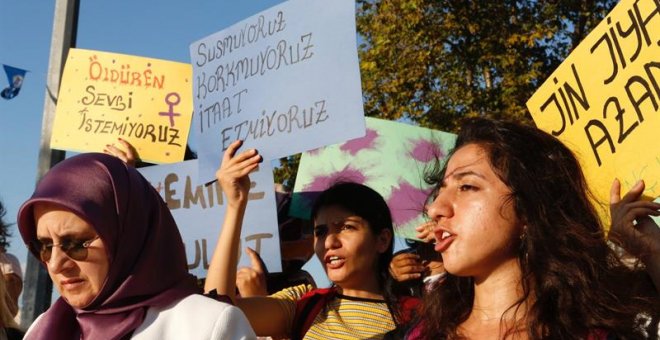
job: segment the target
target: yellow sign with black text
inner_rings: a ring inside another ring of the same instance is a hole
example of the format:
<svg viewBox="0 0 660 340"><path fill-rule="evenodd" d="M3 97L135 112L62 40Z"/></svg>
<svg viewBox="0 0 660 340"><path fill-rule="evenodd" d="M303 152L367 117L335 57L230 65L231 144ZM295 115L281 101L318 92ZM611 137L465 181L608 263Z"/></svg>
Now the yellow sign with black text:
<svg viewBox="0 0 660 340"><path fill-rule="evenodd" d="M601 215L608 222L609 191L614 178L620 178L624 192L630 189L638 180L643 179L646 184L645 194L651 199L658 198L660 190L660 2L653 0L622 0L608 15L574 50L527 102L527 106L539 128L557 137L577 154L590 186L601 208Z"/></svg>
<svg viewBox="0 0 660 340"><path fill-rule="evenodd" d="M192 115L192 68L190 64L106 52L78 49L71 49L68 56L60 88L51 141L52 148L84 152L100 152L109 144L117 144L117 139L121 138L134 145L141 160L156 163L170 163L183 161Z"/></svg>

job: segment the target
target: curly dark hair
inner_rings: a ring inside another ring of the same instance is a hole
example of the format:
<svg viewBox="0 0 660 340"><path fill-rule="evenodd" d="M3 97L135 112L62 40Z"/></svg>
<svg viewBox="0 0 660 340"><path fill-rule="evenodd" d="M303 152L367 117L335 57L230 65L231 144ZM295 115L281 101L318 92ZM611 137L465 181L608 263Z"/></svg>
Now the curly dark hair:
<svg viewBox="0 0 660 340"><path fill-rule="evenodd" d="M1 200L0 202L0 251L4 252L7 250L10 244L8 239L12 236L9 231L11 224L4 222L4 217L6 214L6 209Z"/></svg>
<svg viewBox="0 0 660 340"><path fill-rule="evenodd" d="M506 330L505 338L516 330L525 329L530 339L568 339L585 338L594 331L603 331L622 339L636 339L656 336L646 334L643 315L658 320L658 294L648 285L650 281L639 267L631 269L624 264L607 243L604 230L591 199L591 195L580 166L572 152L557 139L536 128L513 123L481 119L470 119L462 126L453 152L468 144L478 145L485 150L494 172L511 190L510 199L517 215L526 221L526 237L521 240L517 256L522 270L523 296L508 309L515 315L525 314L526 318L511 325L500 318L500 325ZM459 325L467 319L472 309L474 296L473 278L448 275L446 279L425 297L421 334L430 339L460 339ZM444 178L445 166L427 174L427 182L437 186Z"/></svg>

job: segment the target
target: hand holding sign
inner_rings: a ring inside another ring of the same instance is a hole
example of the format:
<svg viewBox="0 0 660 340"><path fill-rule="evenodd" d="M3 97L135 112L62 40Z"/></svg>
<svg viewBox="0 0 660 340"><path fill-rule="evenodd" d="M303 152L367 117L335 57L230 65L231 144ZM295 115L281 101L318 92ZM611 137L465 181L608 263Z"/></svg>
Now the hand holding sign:
<svg viewBox="0 0 660 340"><path fill-rule="evenodd" d="M122 147L118 147L113 144L109 144L104 148L103 152L112 156L114 156L122 160L126 164L131 167L135 167L136 163L139 158L135 149L132 144L118 137L118 141L121 146Z"/></svg>
<svg viewBox="0 0 660 340"><path fill-rule="evenodd" d="M660 291L660 229L650 216L660 216L660 203L645 201L640 199L645 187L644 181L640 181L621 199L620 194L620 184L617 178L612 186L610 194L610 205L612 224L609 235L610 240L621 246L632 255L640 259L645 264L647 272L655 284L656 290Z"/></svg>
<svg viewBox="0 0 660 340"><path fill-rule="evenodd" d="M624 248L632 255L641 259L645 259L654 254L660 255L660 229L650 216L660 216L660 203L646 201L641 199L645 186L644 182L640 181L626 194L621 199L620 192L620 183L617 178L613 183L611 190L611 194L610 205L612 224L609 235L611 240Z"/></svg>
<svg viewBox="0 0 660 340"><path fill-rule="evenodd" d="M355 4L354 0L291 0L278 5L191 44L190 52L193 69L193 90L195 126L199 149L200 178L205 181L211 180L222 153L233 140L242 139L247 147L258 149L267 161L364 135L364 116L356 45Z"/></svg>
<svg viewBox="0 0 660 340"><path fill-rule="evenodd" d="M595 204L605 225L609 225L607 207L608 194L607 189L614 178L619 178L624 189L629 189L642 178L646 183L646 195L653 198L660 196L660 149L657 142L657 133L660 128L660 59L660 43L660 8L656 0L622 0L614 8L571 53L527 102L527 106L535 122L539 128L554 135L572 149L579 160L595 199Z"/></svg>
<svg viewBox="0 0 660 340"><path fill-rule="evenodd" d="M219 181L226 196L228 206L238 206L247 202L248 196L248 192L250 188L250 181L248 174L257 168L262 159L257 150L253 149L248 150L236 155L237 151L243 142L239 140L233 142L229 147L224 154L221 166L216 173L216 177Z"/></svg>
<svg viewBox="0 0 660 340"><path fill-rule="evenodd" d="M234 141L224 153L222 163L216 173L217 178L227 199L227 207L221 232L209 267L204 289L208 291L217 290L219 294L226 294L233 300L236 293L236 281L237 267L240 245L240 236L243 225L243 220L248 202L251 183L248 176L251 172L256 170L262 158L254 148L237 154L238 149L242 145L242 141Z"/></svg>

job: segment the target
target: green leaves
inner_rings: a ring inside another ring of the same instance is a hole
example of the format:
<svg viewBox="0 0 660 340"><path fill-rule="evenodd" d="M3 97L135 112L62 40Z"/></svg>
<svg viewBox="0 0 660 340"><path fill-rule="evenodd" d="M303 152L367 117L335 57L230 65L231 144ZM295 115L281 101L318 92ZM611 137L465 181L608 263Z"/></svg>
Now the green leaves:
<svg viewBox="0 0 660 340"><path fill-rule="evenodd" d="M524 104L542 81L551 73L586 34L615 5L616 1L555 2L537 1L508 1L358 0L357 13L358 30L363 42L359 51L366 115L389 119L409 118L423 126L453 131L463 117L486 116L532 122Z"/></svg>
<svg viewBox="0 0 660 340"><path fill-rule="evenodd" d="M360 37L359 56L365 112L368 116L394 120L407 118L422 126L455 132L464 117L484 116L500 119L506 118L534 124L524 104L537 88L568 55L571 49L579 43L616 4L617 0L559 1L521 1L427 0L357 0L357 26ZM282 166L274 170L276 181L292 188L299 161L299 154L279 160Z"/></svg>

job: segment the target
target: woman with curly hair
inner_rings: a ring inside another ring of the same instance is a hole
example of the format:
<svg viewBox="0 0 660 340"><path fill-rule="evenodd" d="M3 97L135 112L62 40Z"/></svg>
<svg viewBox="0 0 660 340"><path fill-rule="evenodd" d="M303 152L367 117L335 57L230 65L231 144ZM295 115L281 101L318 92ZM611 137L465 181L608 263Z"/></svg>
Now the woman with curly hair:
<svg viewBox="0 0 660 340"><path fill-rule="evenodd" d="M409 339L599 339L613 338L634 339L652 336L646 328L657 326L658 308L658 297L652 283L638 265L632 269L624 264L607 243L606 235L592 202L580 165L571 151L555 138L535 128L511 123L477 119L463 125L454 150L445 166L428 179L437 186L432 201L427 207L427 213L434 222L435 250L441 253L448 276L424 298L423 319L408 335ZM656 227L646 250L639 253L657 284L658 229L647 216L658 215L659 204L637 200L644 186L638 185L622 199L617 198L619 186L615 185L612 196L619 212L626 211L614 220L629 225L612 227L625 239L651 224Z"/></svg>

